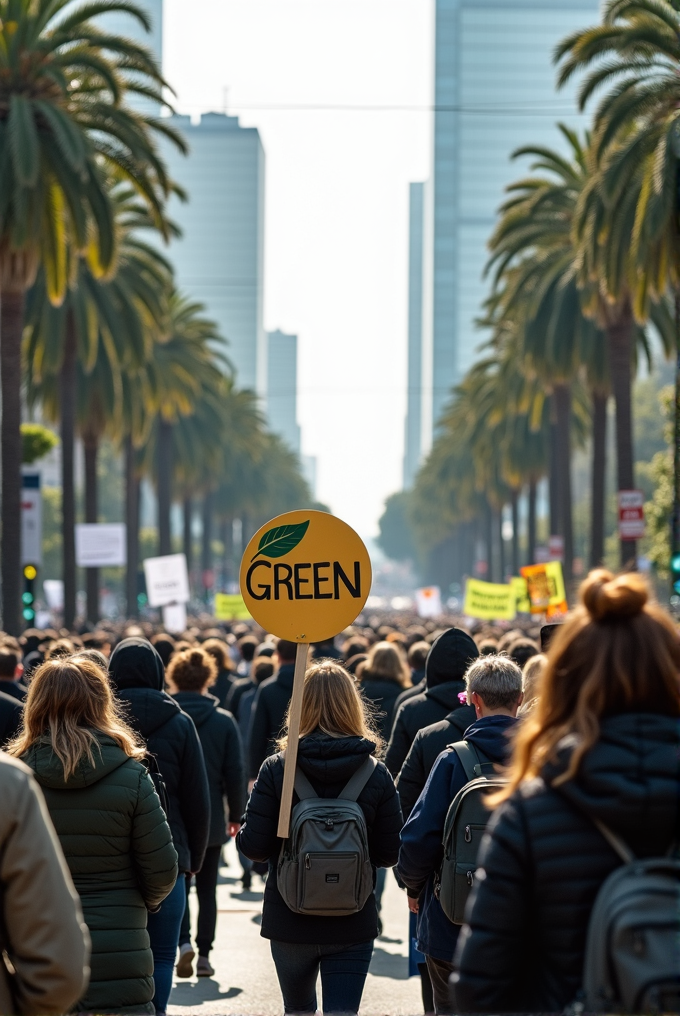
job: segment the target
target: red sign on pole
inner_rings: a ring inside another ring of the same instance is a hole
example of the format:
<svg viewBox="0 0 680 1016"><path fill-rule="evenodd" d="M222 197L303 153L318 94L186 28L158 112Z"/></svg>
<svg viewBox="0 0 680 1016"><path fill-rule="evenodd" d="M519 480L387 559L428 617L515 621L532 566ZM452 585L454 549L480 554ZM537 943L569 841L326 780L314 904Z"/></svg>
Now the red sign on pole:
<svg viewBox="0 0 680 1016"><path fill-rule="evenodd" d="M643 538L645 534L644 505L644 493L640 490L619 490L618 495L619 521L619 537L623 540L635 540Z"/></svg>

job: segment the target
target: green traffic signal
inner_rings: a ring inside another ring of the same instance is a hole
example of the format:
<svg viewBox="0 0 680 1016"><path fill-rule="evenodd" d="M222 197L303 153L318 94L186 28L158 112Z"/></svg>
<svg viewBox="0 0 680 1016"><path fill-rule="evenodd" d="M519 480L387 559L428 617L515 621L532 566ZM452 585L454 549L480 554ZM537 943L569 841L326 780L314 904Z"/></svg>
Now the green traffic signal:
<svg viewBox="0 0 680 1016"><path fill-rule="evenodd" d="M672 556L671 561L671 568L674 573L680 572L680 553L677 553Z"/></svg>
<svg viewBox="0 0 680 1016"><path fill-rule="evenodd" d="M27 605L33 604L34 596L31 591L27 591L22 594L22 602Z"/></svg>
<svg viewBox="0 0 680 1016"><path fill-rule="evenodd" d="M33 621L35 617L35 612L32 608L26 607L23 611L23 616L26 621Z"/></svg>

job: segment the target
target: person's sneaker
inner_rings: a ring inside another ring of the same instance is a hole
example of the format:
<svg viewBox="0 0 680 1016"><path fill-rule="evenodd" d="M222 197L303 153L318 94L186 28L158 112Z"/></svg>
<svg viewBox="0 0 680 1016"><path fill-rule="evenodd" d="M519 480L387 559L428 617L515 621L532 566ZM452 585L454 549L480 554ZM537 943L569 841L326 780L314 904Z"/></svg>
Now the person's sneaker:
<svg viewBox="0 0 680 1016"><path fill-rule="evenodd" d="M252 877L250 871L244 871L242 878L242 887L243 891L250 891L252 884Z"/></svg>
<svg viewBox="0 0 680 1016"><path fill-rule="evenodd" d="M193 962L195 955L194 950L190 943L182 943L179 948L179 958L176 967L176 973L179 978L189 978L193 976Z"/></svg>
<svg viewBox="0 0 680 1016"><path fill-rule="evenodd" d="M212 967L208 958L199 955L197 963L196 972L198 977L210 977L214 976L215 972L214 968Z"/></svg>

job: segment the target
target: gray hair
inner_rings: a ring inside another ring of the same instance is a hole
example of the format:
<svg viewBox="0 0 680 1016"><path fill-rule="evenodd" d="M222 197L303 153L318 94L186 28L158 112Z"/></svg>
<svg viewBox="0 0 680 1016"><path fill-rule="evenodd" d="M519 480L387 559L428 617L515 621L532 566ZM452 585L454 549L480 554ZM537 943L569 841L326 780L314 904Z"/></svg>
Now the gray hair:
<svg viewBox="0 0 680 1016"><path fill-rule="evenodd" d="M512 709L517 703L522 691L522 671L506 654L493 654L480 657L471 664L464 677L469 702L473 693L477 693L488 709Z"/></svg>

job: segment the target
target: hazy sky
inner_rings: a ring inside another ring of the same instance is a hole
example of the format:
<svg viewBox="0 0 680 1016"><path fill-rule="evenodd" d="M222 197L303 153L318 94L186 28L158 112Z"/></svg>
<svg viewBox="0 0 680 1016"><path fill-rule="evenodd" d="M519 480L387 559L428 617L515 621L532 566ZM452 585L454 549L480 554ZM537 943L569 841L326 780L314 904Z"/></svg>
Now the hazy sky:
<svg viewBox="0 0 680 1016"><path fill-rule="evenodd" d="M408 183L429 175L431 114L421 108L431 103L432 12L430 0L164 0L164 73L177 92L177 111L192 114L223 109L240 116L242 125L259 127L266 154L266 231L265 326L299 334L299 409L304 453L318 456L317 496L366 537L375 534L385 496L401 487L406 378ZM274 108L299 105L420 107L422 111L298 110Z"/></svg>

